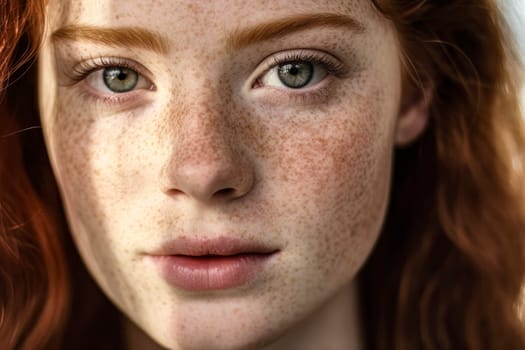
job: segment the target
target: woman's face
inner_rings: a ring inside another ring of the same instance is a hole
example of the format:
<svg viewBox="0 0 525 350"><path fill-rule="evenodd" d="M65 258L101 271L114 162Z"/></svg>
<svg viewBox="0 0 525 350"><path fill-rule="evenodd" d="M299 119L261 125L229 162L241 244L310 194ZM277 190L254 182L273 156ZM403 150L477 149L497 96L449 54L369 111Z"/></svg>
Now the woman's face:
<svg viewBox="0 0 525 350"><path fill-rule="evenodd" d="M269 342L310 317L342 291L349 289L379 235L387 206L393 149L397 138L402 141L408 130L400 130L401 78L400 53L393 27L365 0L325 1L256 0L208 1L81 0L52 2L48 9L48 30L39 65L41 117L48 149L73 236L84 262L105 293L126 315L155 340L166 347L192 349L239 349Z"/></svg>

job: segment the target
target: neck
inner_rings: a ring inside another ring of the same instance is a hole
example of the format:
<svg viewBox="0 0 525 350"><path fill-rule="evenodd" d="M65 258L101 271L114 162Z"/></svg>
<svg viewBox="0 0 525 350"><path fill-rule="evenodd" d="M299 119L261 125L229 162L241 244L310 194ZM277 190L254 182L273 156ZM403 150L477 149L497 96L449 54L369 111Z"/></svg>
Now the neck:
<svg viewBox="0 0 525 350"><path fill-rule="evenodd" d="M328 350L338 350L342 349L355 350L364 350L363 339L360 327L360 318L357 282L353 281L339 292L318 310L273 343L263 348L254 350L285 350L290 349L313 350L323 349ZM164 350L134 324L125 317L124 324L125 350Z"/></svg>
<svg viewBox="0 0 525 350"><path fill-rule="evenodd" d="M123 324L124 346L124 350L166 350L155 342L147 335L134 323L127 318L128 317L123 316Z"/></svg>
<svg viewBox="0 0 525 350"><path fill-rule="evenodd" d="M313 350L321 349L330 350L338 350L342 349L353 350L364 350L364 341L360 327L361 323L359 309L358 284L355 280L353 283L348 285L344 288L317 311L273 344L263 350L279 350L290 349Z"/></svg>

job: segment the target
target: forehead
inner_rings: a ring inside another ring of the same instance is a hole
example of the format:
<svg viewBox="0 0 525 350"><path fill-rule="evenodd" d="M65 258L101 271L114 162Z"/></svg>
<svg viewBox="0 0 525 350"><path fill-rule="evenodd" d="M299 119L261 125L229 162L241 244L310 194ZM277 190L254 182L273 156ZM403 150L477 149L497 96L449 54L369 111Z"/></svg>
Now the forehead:
<svg viewBox="0 0 525 350"><path fill-rule="evenodd" d="M55 27L72 24L77 24L125 26L139 26L162 32L170 31L174 33L191 30L193 34L204 35L225 31L266 20L294 14L306 14L324 12L349 15L360 21L365 21L365 18L373 13L370 0L226 0L197 2L193 0L150 0L146 1L142 0L51 0L49 10L52 18L51 25Z"/></svg>

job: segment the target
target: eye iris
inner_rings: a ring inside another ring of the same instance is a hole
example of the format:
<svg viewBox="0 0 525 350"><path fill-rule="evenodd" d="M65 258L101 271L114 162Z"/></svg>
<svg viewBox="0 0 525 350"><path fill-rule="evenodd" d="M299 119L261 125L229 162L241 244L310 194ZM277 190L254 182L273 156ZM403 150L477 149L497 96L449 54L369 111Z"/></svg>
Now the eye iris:
<svg viewBox="0 0 525 350"><path fill-rule="evenodd" d="M138 82L138 73L130 69L125 68L121 67L110 67L103 70L103 77L105 85L113 92L126 92L130 91L135 88Z"/></svg>
<svg viewBox="0 0 525 350"><path fill-rule="evenodd" d="M311 80L313 76L313 64L309 62L300 61L296 62L291 62L280 65L278 69L278 75L279 79L282 83L288 87L297 89L306 86Z"/></svg>

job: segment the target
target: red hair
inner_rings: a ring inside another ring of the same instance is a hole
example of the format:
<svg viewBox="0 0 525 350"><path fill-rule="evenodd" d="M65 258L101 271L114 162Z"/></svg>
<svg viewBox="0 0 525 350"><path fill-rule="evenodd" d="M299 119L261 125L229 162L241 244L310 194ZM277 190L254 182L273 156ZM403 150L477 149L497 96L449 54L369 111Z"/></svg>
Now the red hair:
<svg viewBox="0 0 525 350"><path fill-rule="evenodd" d="M421 140L410 148L397 151L389 214L379 244L363 272L363 294L366 305L364 309L371 349L399 350L414 349L501 349L512 350L525 349L524 329L517 312L525 269L525 219L523 207L523 178L521 173L525 146L524 131L518 104L517 83L514 79L516 66L496 1L487 0L415 1L376 1L375 6L393 22L399 34L408 78L408 89L433 88L429 128Z"/></svg>
<svg viewBox="0 0 525 350"><path fill-rule="evenodd" d="M61 332L65 325L69 296L69 284L67 280L66 265L58 232L49 208L44 205L38 193L28 177L28 172L22 151L20 135L14 132L22 126L18 123L23 113L34 113L36 104L34 86L25 86L27 93L23 105L15 105L12 97L15 92L20 94L22 86L17 80L21 77L15 73L27 70L37 50L42 34L44 9L42 1L3 1L0 10L0 30L2 37L0 44L0 87L0 186L1 190L0 195L0 349L38 349L50 347L56 348L60 346Z"/></svg>
<svg viewBox="0 0 525 350"><path fill-rule="evenodd" d="M448 349L493 349L520 350L525 348L525 334L516 309L525 273L525 218L522 199L522 176L512 166L523 165L525 138L519 112L511 51L495 0L459 0L441 1L409 0L388 1L374 0L376 8L393 22L398 32L406 70L405 93L427 89L432 91L429 129L418 142L396 153L390 209L378 245L361 273L362 316L369 349L385 350ZM35 91L35 70L30 59L36 53L42 34L44 8L42 0L4 1L0 10L0 56L6 59L0 63L0 262L0 348L12 349L60 348L60 340L78 336L69 329L65 333L65 323L73 324L87 312L82 310L75 314L75 322L69 316L70 287L78 287L81 281L69 282L65 266L75 265L80 258L70 249L68 236L64 235L62 211L40 134L30 138L16 132L38 121ZM81 327L77 342L82 343L95 333L91 327ZM89 310L96 298L75 294ZM103 319L97 313L89 315L92 319ZM103 303L101 309L112 308Z"/></svg>

